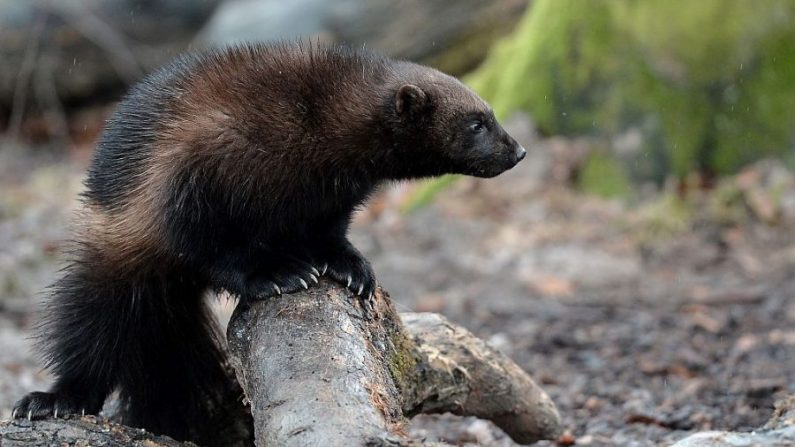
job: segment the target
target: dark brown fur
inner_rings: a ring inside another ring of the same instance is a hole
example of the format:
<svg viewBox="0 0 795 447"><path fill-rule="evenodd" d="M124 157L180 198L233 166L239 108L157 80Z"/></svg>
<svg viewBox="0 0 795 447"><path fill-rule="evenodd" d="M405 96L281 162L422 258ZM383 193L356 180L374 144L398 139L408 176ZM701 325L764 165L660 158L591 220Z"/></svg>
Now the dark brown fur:
<svg viewBox="0 0 795 447"><path fill-rule="evenodd" d="M295 44L246 46L184 57L146 79L127 96L106 128L87 179L74 259L55 287L42 335L48 363L58 379L49 393L32 393L16 404L16 416L40 417L84 411L97 413L109 392L119 389L125 422L178 438L213 444L214 419L222 418L241 391L228 374L201 296L208 289L227 290L245 302L309 287L323 273L348 286L367 303L376 285L370 265L346 239L350 216L380 182L457 173L490 177L512 167L524 156L524 150L500 128L486 103L455 79L432 69L358 50Z"/></svg>

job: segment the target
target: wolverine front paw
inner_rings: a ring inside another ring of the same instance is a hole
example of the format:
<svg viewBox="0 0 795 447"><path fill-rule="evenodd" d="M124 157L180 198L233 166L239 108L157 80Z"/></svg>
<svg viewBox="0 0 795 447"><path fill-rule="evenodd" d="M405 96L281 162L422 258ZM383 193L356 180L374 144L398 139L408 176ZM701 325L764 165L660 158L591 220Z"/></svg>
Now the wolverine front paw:
<svg viewBox="0 0 795 447"><path fill-rule="evenodd" d="M263 299L272 296L284 294L288 294L308 289L312 285L318 283L318 279L325 271L325 267L318 268L307 262L292 260L286 262L279 266L256 274L249 280L247 295L256 299Z"/></svg>
<svg viewBox="0 0 795 447"><path fill-rule="evenodd" d="M62 393L40 392L32 392L27 395L17 402L14 407L12 413L12 419L25 418L29 420L46 418L51 416L55 418L78 414L97 414L100 409L95 405L87 405L75 397Z"/></svg>
<svg viewBox="0 0 795 447"><path fill-rule="evenodd" d="M328 263L327 274L336 281L345 286L351 291L362 299L370 307L374 299L374 293L377 285L374 273L369 263L359 252L352 248L337 253Z"/></svg>

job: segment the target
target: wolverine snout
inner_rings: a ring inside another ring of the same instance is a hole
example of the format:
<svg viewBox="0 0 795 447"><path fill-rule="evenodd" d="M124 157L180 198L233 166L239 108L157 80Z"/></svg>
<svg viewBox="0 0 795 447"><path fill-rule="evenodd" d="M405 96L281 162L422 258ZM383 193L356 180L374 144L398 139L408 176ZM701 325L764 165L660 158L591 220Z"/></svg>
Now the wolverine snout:
<svg viewBox="0 0 795 447"><path fill-rule="evenodd" d="M517 162L523 160L525 157L527 152L524 147L518 144L517 145L515 151L516 159L517 157Z"/></svg>

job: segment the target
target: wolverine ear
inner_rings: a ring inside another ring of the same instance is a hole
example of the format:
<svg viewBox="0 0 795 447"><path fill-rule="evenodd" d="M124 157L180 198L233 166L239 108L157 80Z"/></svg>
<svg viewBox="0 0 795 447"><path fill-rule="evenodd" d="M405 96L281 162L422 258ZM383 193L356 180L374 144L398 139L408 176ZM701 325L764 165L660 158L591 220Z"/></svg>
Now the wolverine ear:
<svg viewBox="0 0 795 447"><path fill-rule="evenodd" d="M428 96L420 87L410 84L405 84L400 87L397 92L395 98L395 103L396 109L399 114L411 113L415 113L423 109L428 103Z"/></svg>

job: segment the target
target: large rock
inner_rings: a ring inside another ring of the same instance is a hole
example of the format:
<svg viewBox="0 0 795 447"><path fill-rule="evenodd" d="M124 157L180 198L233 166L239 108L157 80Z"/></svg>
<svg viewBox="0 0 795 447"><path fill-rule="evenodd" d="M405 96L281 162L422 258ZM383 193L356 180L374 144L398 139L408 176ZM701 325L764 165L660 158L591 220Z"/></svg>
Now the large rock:
<svg viewBox="0 0 795 447"><path fill-rule="evenodd" d="M201 34L199 41L209 46L222 46L232 42L289 39L311 36L324 40L373 47L392 56L425 62L449 72L460 74L470 70L480 62L494 39L510 31L527 5L527 0L497 0L485 2L480 0L408 0L396 2L392 0L298 0L287 2L281 0L227 0Z"/></svg>
<svg viewBox="0 0 795 447"><path fill-rule="evenodd" d="M681 440L671 447L790 447L795 445L795 396L791 396L778 402L773 417L763 428L748 433L719 431L712 431L697 433Z"/></svg>

